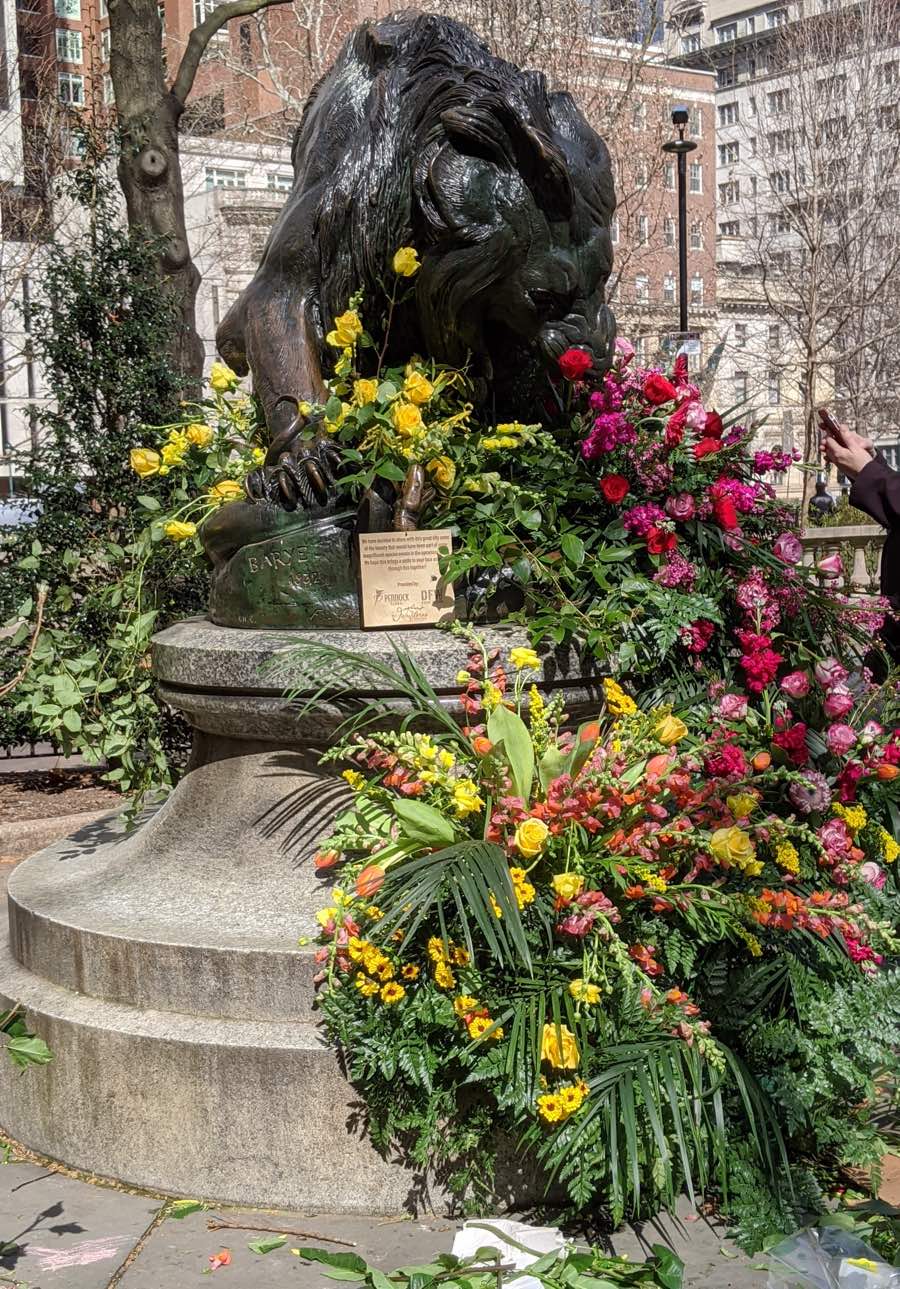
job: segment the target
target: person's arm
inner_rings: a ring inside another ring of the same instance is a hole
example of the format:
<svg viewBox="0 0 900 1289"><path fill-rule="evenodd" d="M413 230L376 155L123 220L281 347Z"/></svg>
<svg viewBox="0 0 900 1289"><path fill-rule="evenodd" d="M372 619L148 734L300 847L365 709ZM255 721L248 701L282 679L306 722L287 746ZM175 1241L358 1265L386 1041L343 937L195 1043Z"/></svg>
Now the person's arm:
<svg viewBox="0 0 900 1289"><path fill-rule="evenodd" d="M849 496L850 504L866 513L885 529L892 530L900 525L900 475L878 457L870 460L858 473L852 485Z"/></svg>

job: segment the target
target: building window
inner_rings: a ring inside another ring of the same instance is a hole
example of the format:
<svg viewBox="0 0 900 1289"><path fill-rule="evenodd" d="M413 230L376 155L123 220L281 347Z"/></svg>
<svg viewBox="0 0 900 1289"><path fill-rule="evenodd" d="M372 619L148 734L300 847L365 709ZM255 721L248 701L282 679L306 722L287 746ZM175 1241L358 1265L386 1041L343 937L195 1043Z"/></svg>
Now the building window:
<svg viewBox="0 0 900 1289"><path fill-rule="evenodd" d="M648 338L645 336L637 336L634 341L636 363L641 366L645 366L648 360Z"/></svg>
<svg viewBox="0 0 900 1289"><path fill-rule="evenodd" d="M207 190L215 188L223 188L242 189L246 188L246 172L242 170L220 167L211 167L207 166L205 172L205 185Z"/></svg>
<svg viewBox="0 0 900 1289"><path fill-rule="evenodd" d="M635 276L635 301L641 303L645 303L649 302L649 277L643 273Z"/></svg>
<svg viewBox="0 0 900 1289"><path fill-rule="evenodd" d="M717 88L727 88L735 85L735 73L733 67L724 67L717 70Z"/></svg>
<svg viewBox="0 0 900 1289"><path fill-rule="evenodd" d="M696 251L702 250L703 244L702 224L698 222L691 223L690 234L690 249Z"/></svg>
<svg viewBox="0 0 900 1289"><path fill-rule="evenodd" d="M108 106L114 104L114 91L112 79L109 73L103 73L103 103Z"/></svg>
<svg viewBox="0 0 900 1289"><path fill-rule="evenodd" d="M668 217L664 221L664 241L666 247L674 247L676 244L676 224L674 218Z"/></svg>
<svg viewBox="0 0 900 1289"><path fill-rule="evenodd" d="M749 111L749 116L757 116L757 102L755 97L751 96L748 101Z"/></svg>
<svg viewBox="0 0 900 1289"><path fill-rule="evenodd" d="M739 110L737 101L733 101L728 103L723 104L718 107L718 121L720 126L725 126L737 124L739 119Z"/></svg>
<svg viewBox="0 0 900 1289"><path fill-rule="evenodd" d="M754 34L756 22L755 15L749 15L746 20L746 34L749 35Z"/></svg>
<svg viewBox="0 0 900 1289"><path fill-rule="evenodd" d="M781 403L781 377L779 371L770 370L768 377L768 403L773 406Z"/></svg>
<svg viewBox="0 0 900 1289"><path fill-rule="evenodd" d="M896 85L900 79L900 62L894 60L880 64L878 72L878 76L879 82L883 85Z"/></svg>
<svg viewBox="0 0 900 1289"><path fill-rule="evenodd" d="M789 151L791 140L791 132L787 130L768 132L767 139L768 146L770 153L775 154L783 153Z"/></svg>
<svg viewBox="0 0 900 1289"><path fill-rule="evenodd" d="M108 7L107 0L99 0L99 14L100 18L108 18Z"/></svg>
<svg viewBox="0 0 900 1289"><path fill-rule="evenodd" d="M720 166L726 166L735 164L739 161L740 151L739 143L734 141L718 145L718 160Z"/></svg>
<svg viewBox="0 0 900 1289"><path fill-rule="evenodd" d="M252 67L253 63L252 32L251 24L245 22L240 24L239 29L239 41L240 57L242 65L246 67Z"/></svg>
<svg viewBox="0 0 900 1289"><path fill-rule="evenodd" d="M719 235L723 237L736 237L740 235L740 225L739 221L727 221L719 224Z"/></svg>
<svg viewBox="0 0 900 1289"><path fill-rule="evenodd" d="M110 56L110 46L111 40L109 27L101 31L101 50L102 62L108 63Z"/></svg>
<svg viewBox="0 0 900 1289"><path fill-rule="evenodd" d="M59 17L74 20L80 20L81 16L81 0L54 0L54 12Z"/></svg>
<svg viewBox="0 0 900 1289"><path fill-rule="evenodd" d="M676 170L675 163L667 162L664 167L665 187L667 191L675 191L676 185Z"/></svg>
<svg viewBox="0 0 900 1289"><path fill-rule="evenodd" d="M696 194L702 193L702 163L696 162L691 162L689 169L689 192Z"/></svg>
<svg viewBox="0 0 900 1289"><path fill-rule="evenodd" d="M663 296L665 304L674 304L676 297L676 283L674 273L669 272L664 276L663 291Z"/></svg>
<svg viewBox="0 0 900 1289"><path fill-rule="evenodd" d="M70 106L84 106L84 80L82 75L64 72L58 74L58 96L61 103Z"/></svg>
<svg viewBox="0 0 900 1289"><path fill-rule="evenodd" d="M781 194L789 193L790 187L790 174L786 171L774 172L770 177L771 188L774 193Z"/></svg>
<svg viewBox="0 0 900 1289"><path fill-rule="evenodd" d="M643 246L647 244L649 240L649 218L645 215L641 214L638 218L638 245Z"/></svg>
<svg viewBox="0 0 900 1289"><path fill-rule="evenodd" d="M775 349L780 349L781 345L781 329L779 324L770 324L768 330L768 343L770 348Z"/></svg>
<svg viewBox="0 0 900 1289"><path fill-rule="evenodd" d="M682 37L681 44L681 50L682 54L688 54L699 51L701 46L700 34L696 33L691 33Z"/></svg>
<svg viewBox="0 0 900 1289"><path fill-rule="evenodd" d="M55 33L56 53L58 61L69 63L78 64L82 63L82 35L80 31L66 28L57 28Z"/></svg>
<svg viewBox="0 0 900 1289"><path fill-rule="evenodd" d="M610 240L613 245L617 245L619 241L619 221L618 216L614 216L611 221L610 228Z"/></svg>
<svg viewBox="0 0 900 1289"><path fill-rule="evenodd" d="M290 192L293 186L293 176L287 173L276 171L269 171L267 174L267 187L270 191L283 192Z"/></svg>
<svg viewBox="0 0 900 1289"><path fill-rule="evenodd" d="M646 127L646 105L642 100L634 105L632 112L632 128L636 131L643 131Z"/></svg>
<svg viewBox="0 0 900 1289"><path fill-rule="evenodd" d="M734 326L734 343L737 348L746 348L747 342L747 324L743 323L736 323Z"/></svg>
<svg viewBox="0 0 900 1289"><path fill-rule="evenodd" d="M719 204L725 206L737 202L740 198L740 184L738 180L733 180L718 185Z"/></svg>
<svg viewBox="0 0 900 1289"><path fill-rule="evenodd" d="M715 29L716 43L721 44L737 40L738 28L736 21L731 23L723 24Z"/></svg>
<svg viewBox="0 0 900 1289"><path fill-rule="evenodd" d="M692 305L703 306L704 284L702 276L696 274L691 277L690 286L690 301Z"/></svg>
<svg viewBox="0 0 900 1289"><path fill-rule="evenodd" d="M733 378L733 397L736 404L741 404L746 402L748 398L749 380L747 371L735 370Z"/></svg>
<svg viewBox="0 0 900 1289"><path fill-rule="evenodd" d="M785 9L778 9L771 10L766 13L766 24L767 28L772 29L780 27L786 24L787 20L787 14Z"/></svg>
<svg viewBox="0 0 900 1289"><path fill-rule="evenodd" d="M688 128L689 132L693 137L698 138L702 137L702 111L698 108L694 107L689 109L689 121Z"/></svg>
<svg viewBox="0 0 900 1289"><path fill-rule="evenodd" d="M648 186L649 176L648 164L646 158L642 157L637 159L635 171L638 185L642 190Z"/></svg>
<svg viewBox="0 0 900 1289"><path fill-rule="evenodd" d="M779 114L787 112L790 106L790 92L786 89L780 89L767 94L767 104L769 112L775 114Z"/></svg>

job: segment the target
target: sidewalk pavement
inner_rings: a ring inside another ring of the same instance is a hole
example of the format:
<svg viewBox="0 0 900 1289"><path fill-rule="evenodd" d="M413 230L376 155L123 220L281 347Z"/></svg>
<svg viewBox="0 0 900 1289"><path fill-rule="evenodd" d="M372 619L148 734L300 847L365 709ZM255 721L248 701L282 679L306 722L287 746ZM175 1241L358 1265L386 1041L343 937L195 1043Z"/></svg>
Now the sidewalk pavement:
<svg viewBox="0 0 900 1289"><path fill-rule="evenodd" d="M353 1250L385 1271L428 1260L440 1251L449 1251L458 1222L443 1218L395 1218L247 1211L218 1207L176 1219L165 1216L166 1204L162 1197L120 1190L109 1185L95 1184L28 1162L13 1162L0 1166L0 1288L27 1289L189 1289L221 1284L221 1289L326 1289L335 1282L324 1279L314 1265L305 1263L290 1249L316 1245L340 1252L346 1244L327 1244L327 1237L353 1244ZM721 1229L694 1215L685 1203L677 1218L617 1233L612 1242L616 1251L637 1258L654 1243L669 1241L686 1263L685 1285L714 1289L764 1289L766 1278L761 1259L749 1260L726 1242ZM288 1233L285 1245L264 1255L250 1251L249 1242L267 1238L268 1231L233 1229L237 1226L272 1228ZM223 1249L230 1253L230 1262L212 1270L210 1260ZM231 1223L229 1229L209 1230L209 1222Z"/></svg>

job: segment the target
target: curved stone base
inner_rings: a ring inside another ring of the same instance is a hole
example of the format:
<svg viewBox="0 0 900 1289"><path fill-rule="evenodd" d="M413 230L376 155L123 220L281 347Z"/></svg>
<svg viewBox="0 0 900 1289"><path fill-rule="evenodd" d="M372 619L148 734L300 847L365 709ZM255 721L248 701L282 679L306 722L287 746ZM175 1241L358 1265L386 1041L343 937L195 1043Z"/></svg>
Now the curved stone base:
<svg viewBox="0 0 900 1289"><path fill-rule="evenodd" d="M319 766L317 747L327 745L343 712L324 700L307 712L286 702L261 665L296 642L296 637L185 623L157 637L154 663L165 699L188 713L196 732L191 768L167 802L129 836L112 819L102 820L19 865L8 886L10 948L0 953L0 996L25 1006L29 1021L55 1053L51 1064L20 1075L0 1061L0 1121L15 1140L69 1165L163 1192L243 1205L372 1213L447 1207L447 1196L438 1179L378 1155L365 1132L365 1110L321 1036L313 1009L314 949L297 941L315 933L315 911L326 902L331 883L316 876L311 855L349 793L344 782ZM443 702L453 704L452 678L465 661L465 643L430 631L397 636L418 658ZM512 1158L496 1201L521 1204L541 1197L541 1185L519 1174ZM386 662L392 656L388 633L354 637L353 647ZM591 683L574 674L555 681L579 709L591 702ZM508 631L498 635L507 648L523 642L523 632ZM401 697L382 679L380 692L396 705Z"/></svg>

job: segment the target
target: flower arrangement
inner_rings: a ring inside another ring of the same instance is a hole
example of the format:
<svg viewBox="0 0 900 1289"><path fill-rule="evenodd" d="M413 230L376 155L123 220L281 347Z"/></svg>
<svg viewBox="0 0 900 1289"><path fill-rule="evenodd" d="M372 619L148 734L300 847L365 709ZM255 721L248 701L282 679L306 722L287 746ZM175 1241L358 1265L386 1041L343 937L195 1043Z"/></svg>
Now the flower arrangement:
<svg viewBox="0 0 900 1289"><path fill-rule="evenodd" d="M460 678L465 723L457 730L422 698L420 714L442 733L356 732L325 756L340 763L354 796L316 856L316 867L339 882L320 914L320 1006L384 1144L412 1131L416 1156L453 1162L462 1184L483 1175L498 1127L518 1138L579 1207L602 1205L617 1220L671 1203L681 1186L710 1187L729 1197L737 1175L752 1173L770 1208L786 1203L789 1169L820 1186L839 1164L878 1157L878 1135L869 1117L875 1072L900 1034L897 1002L814 1052L824 999L831 995L845 1007L884 1008L897 963L897 844L892 834L900 729L870 720L852 743L830 736L800 758L784 736L789 695L773 696L768 718L759 717L744 694L717 692L708 725L698 727L665 707L642 707L610 678L599 718L570 730L558 698L547 700L532 681L540 659L528 648L499 659L469 634L470 661ZM809 677L804 702L827 702L847 678L832 658ZM765 1036L771 1027L785 1054L785 1070L772 1070ZM786 1056L797 1045L806 1066Z"/></svg>

